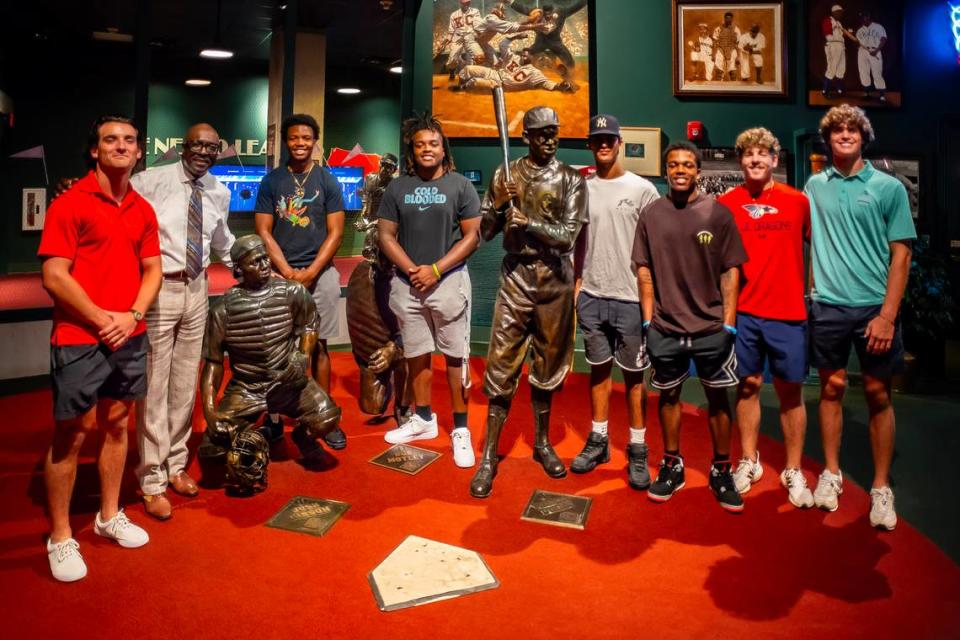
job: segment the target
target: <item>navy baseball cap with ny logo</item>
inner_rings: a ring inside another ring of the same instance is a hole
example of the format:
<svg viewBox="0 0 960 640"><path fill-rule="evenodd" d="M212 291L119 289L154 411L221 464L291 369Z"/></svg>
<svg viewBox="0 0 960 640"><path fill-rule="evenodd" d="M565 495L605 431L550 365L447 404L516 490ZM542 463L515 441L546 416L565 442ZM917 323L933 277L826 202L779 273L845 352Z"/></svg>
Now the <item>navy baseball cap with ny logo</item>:
<svg viewBox="0 0 960 640"><path fill-rule="evenodd" d="M590 123L589 136L602 135L612 135L620 137L620 126L617 118L611 115L603 114L598 114L591 118Z"/></svg>

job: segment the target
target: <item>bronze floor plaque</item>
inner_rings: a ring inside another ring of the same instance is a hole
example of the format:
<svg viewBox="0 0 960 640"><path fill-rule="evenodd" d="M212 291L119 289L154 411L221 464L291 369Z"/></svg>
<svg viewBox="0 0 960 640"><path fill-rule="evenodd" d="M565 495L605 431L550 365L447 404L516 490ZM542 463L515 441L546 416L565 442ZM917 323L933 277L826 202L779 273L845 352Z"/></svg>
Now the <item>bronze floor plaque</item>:
<svg viewBox="0 0 960 640"><path fill-rule="evenodd" d="M440 453L405 444L396 444L370 460L371 463L410 475L415 475L442 455Z"/></svg>
<svg viewBox="0 0 960 640"><path fill-rule="evenodd" d="M592 498L574 495L562 494L539 490L535 490L521 517L522 520L538 522L546 524L584 530L592 502Z"/></svg>
<svg viewBox="0 0 960 640"><path fill-rule="evenodd" d="M292 499L276 514L267 522L265 526L318 536L324 536L351 506L347 503L333 500L313 498L304 496L297 496Z"/></svg>

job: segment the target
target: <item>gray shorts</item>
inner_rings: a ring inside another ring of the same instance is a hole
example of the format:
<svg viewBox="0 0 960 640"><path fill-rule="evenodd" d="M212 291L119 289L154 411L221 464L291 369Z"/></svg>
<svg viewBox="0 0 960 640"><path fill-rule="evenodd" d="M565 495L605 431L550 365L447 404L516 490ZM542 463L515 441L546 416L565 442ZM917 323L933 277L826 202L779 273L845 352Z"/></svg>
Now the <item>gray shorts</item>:
<svg viewBox="0 0 960 640"><path fill-rule="evenodd" d="M391 282L389 305L397 318L403 343L405 357L410 358L430 353L436 349L446 355L457 358L469 357L469 334L471 291L471 282L466 266L459 270L448 274L433 288L426 292L420 292L407 281L395 275Z"/></svg>
<svg viewBox="0 0 960 640"><path fill-rule="evenodd" d="M639 303L600 297L581 291L577 300L577 318L579 327L582 334L587 362L594 366L604 364L613 359L623 371L640 372L651 366L647 354L643 335L642 316Z"/></svg>
<svg viewBox="0 0 960 640"><path fill-rule="evenodd" d="M318 319L318 339L328 339L339 335L339 301L341 292L340 285L340 275L336 268L331 263L320 275L310 289L313 298L317 307Z"/></svg>

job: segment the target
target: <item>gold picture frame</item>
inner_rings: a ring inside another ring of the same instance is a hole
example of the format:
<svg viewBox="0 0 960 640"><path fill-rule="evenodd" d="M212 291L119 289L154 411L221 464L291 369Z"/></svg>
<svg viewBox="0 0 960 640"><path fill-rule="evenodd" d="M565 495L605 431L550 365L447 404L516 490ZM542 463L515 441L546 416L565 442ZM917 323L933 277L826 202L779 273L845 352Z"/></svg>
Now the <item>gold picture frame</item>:
<svg viewBox="0 0 960 640"><path fill-rule="evenodd" d="M661 144L662 132L660 128L650 127L632 127L622 126L621 131L622 142L619 155L622 166L626 170L642 176L657 177L661 176Z"/></svg>

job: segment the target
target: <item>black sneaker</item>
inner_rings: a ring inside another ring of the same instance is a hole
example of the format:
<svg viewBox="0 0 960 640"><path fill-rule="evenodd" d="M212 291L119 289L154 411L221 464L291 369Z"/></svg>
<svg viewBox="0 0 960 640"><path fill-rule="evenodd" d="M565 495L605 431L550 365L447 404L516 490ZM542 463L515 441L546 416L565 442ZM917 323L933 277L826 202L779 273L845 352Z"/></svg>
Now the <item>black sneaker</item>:
<svg viewBox="0 0 960 640"><path fill-rule="evenodd" d="M678 456L665 455L660 464L659 472L656 481L651 484L648 490L648 496L651 500L659 502L666 502L678 491L685 486L683 458Z"/></svg>
<svg viewBox="0 0 960 640"><path fill-rule="evenodd" d="M651 479L648 466L648 446L644 443L632 443L627 446L628 469L628 482L630 487L636 490L645 490L651 485Z"/></svg>
<svg viewBox="0 0 960 640"><path fill-rule="evenodd" d="M343 430L339 427L335 427L334 429L323 435L323 439L330 448L336 450L343 450L347 445L347 439Z"/></svg>
<svg viewBox="0 0 960 640"><path fill-rule="evenodd" d="M265 436L270 444L274 444L284 439L284 426L282 420L272 421L268 413L265 418L261 427Z"/></svg>
<svg viewBox="0 0 960 640"><path fill-rule="evenodd" d="M610 458L608 438L595 432L591 432L585 444L583 449L573 460L570 466L570 470L575 473L586 473L594 469L598 464L608 462Z"/></svg>
<svg viewBox="0 0 960 640"><path fill-rule="evenodd" d="M743 499L736 489L730 464L725 464L718 467L717 465L711 465L709 477L709 485L721 507L728 511L736 513L742 512L744 507Z"/></svg>

